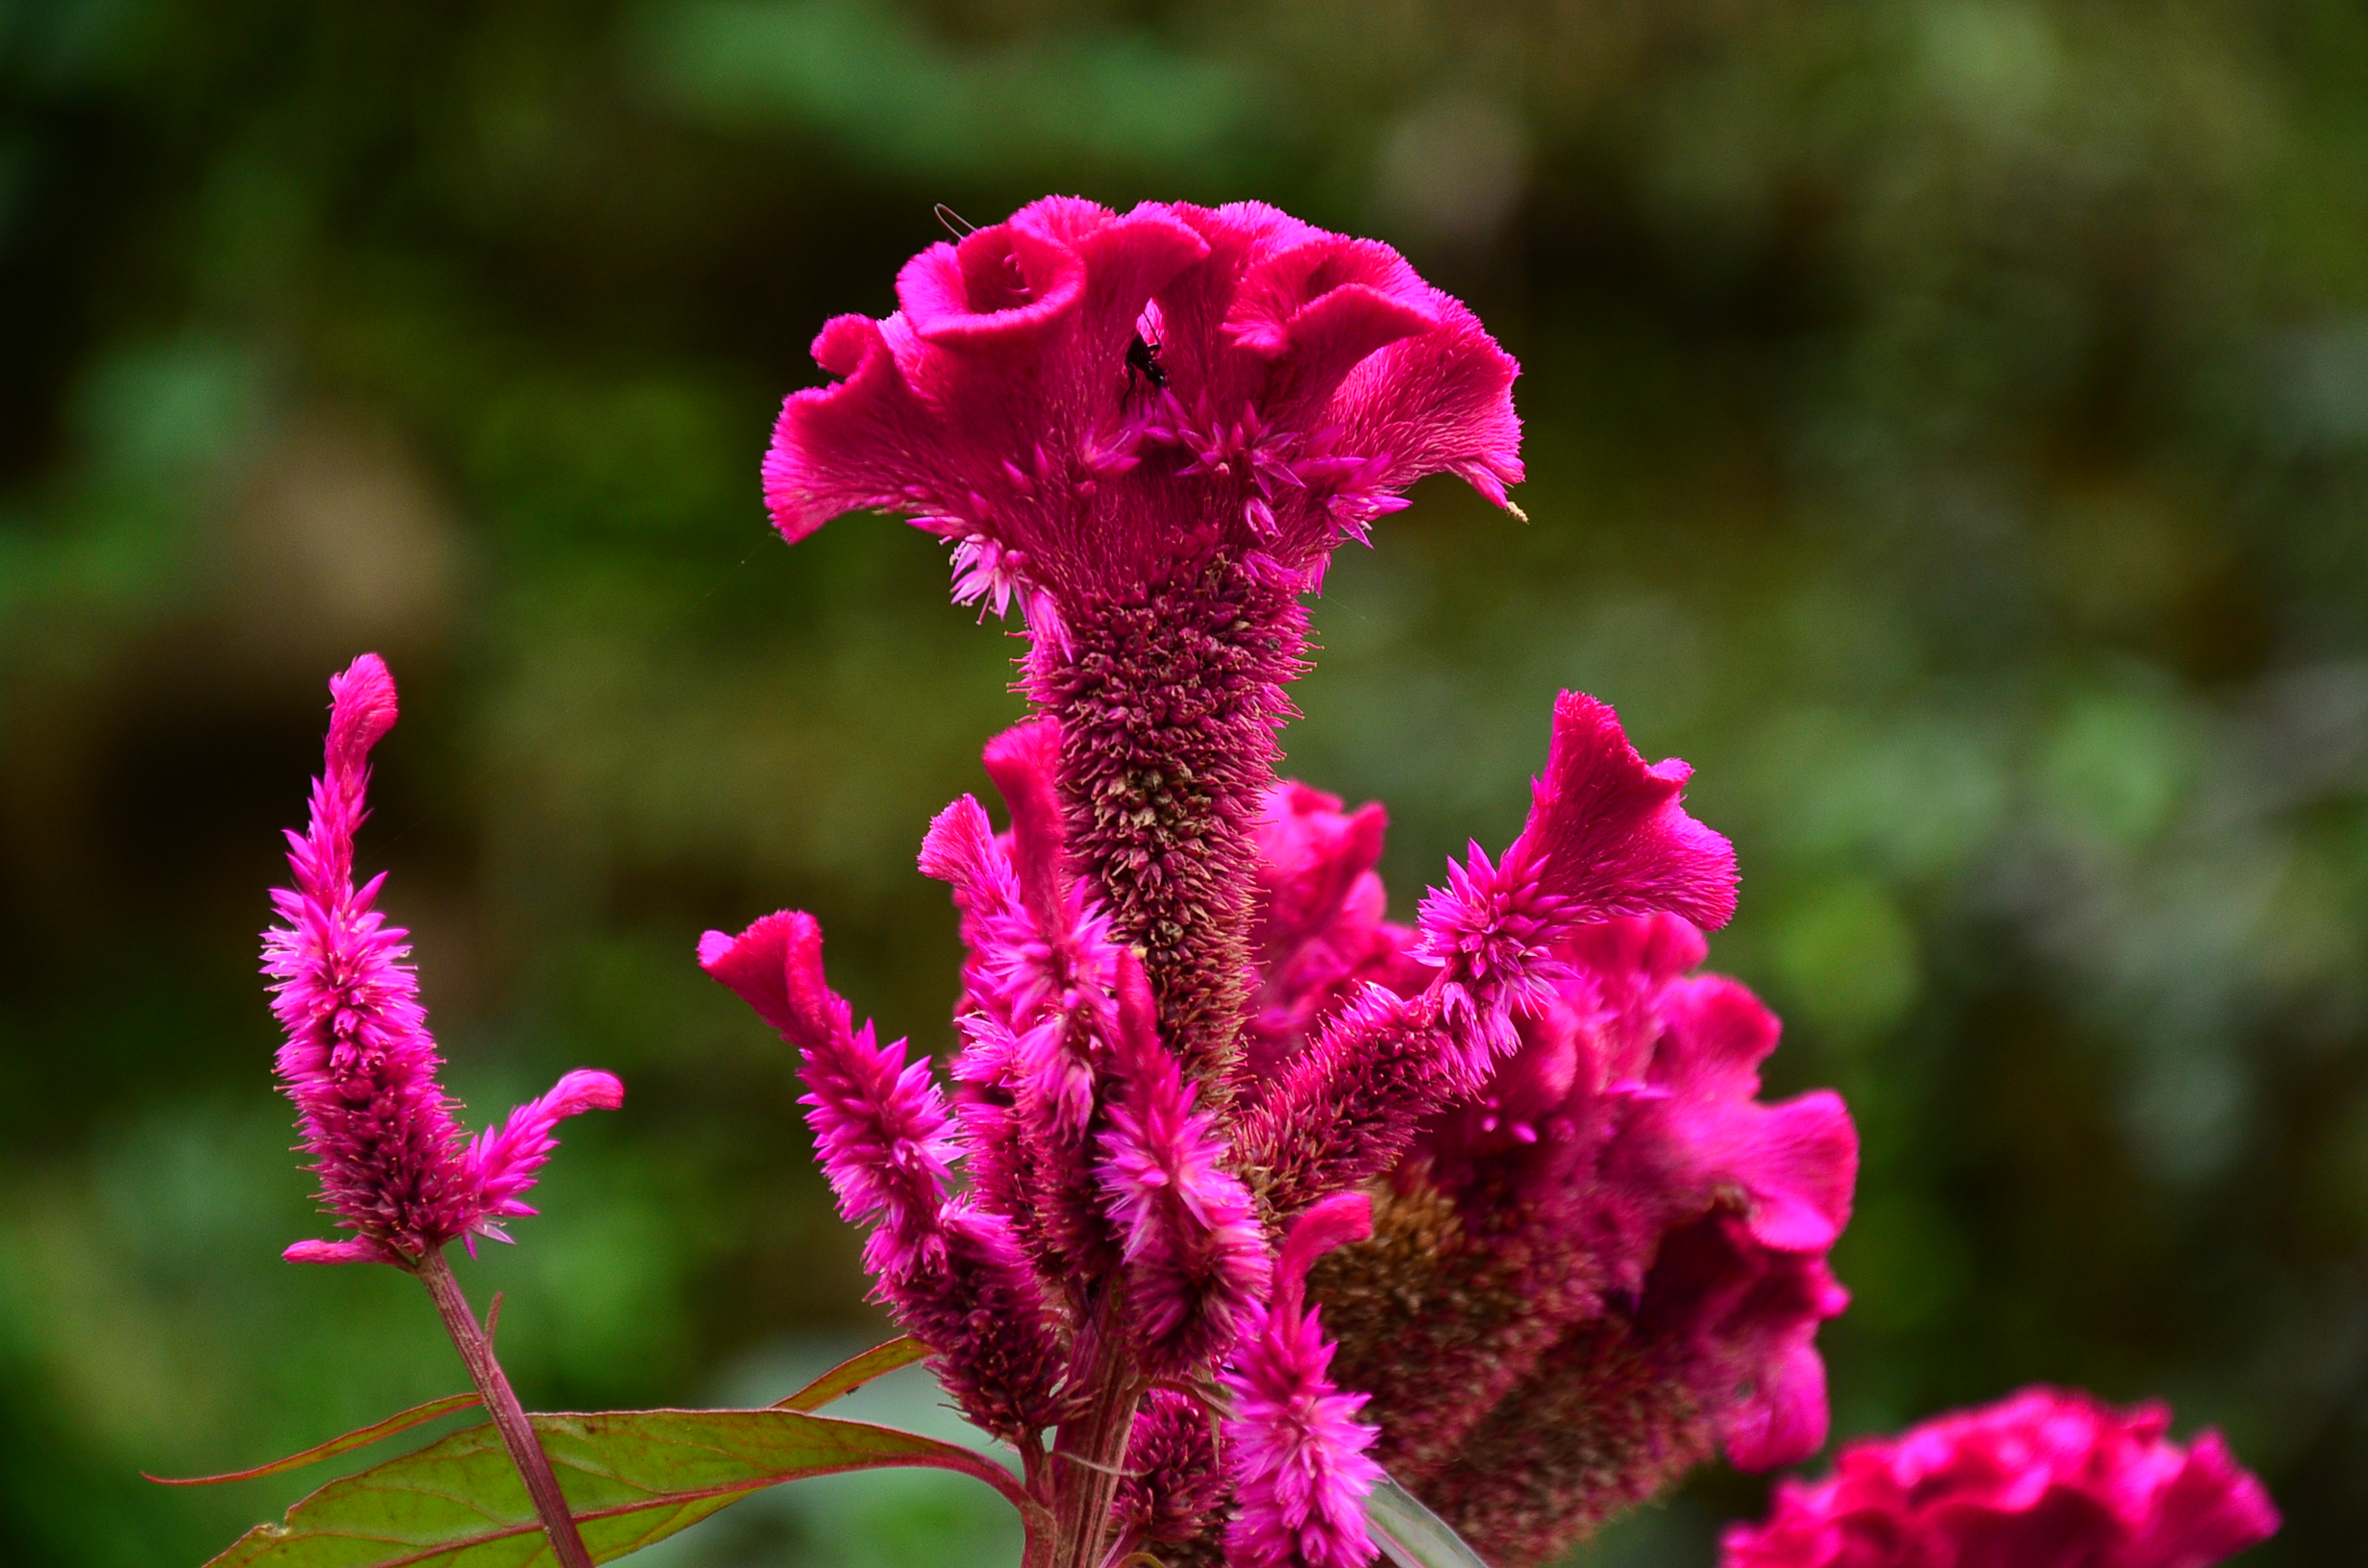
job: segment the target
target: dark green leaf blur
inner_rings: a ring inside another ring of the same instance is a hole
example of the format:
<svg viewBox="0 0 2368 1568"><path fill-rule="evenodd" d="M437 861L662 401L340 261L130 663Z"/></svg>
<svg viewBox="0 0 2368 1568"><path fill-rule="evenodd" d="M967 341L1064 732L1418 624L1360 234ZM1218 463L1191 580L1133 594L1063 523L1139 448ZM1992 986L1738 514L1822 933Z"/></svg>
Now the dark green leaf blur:
<svg viewBox="0 0 2368 1568"><path fill-rule="evenodd" d="M1858 1218L1834 1260L1857 1303L1825 1335L1839 1434L1887 1428L2040 1379L2169 1400L2264 1473L2290 1521L2258 1565L2350 1563L2368 1533L2368 13L2315 1L1218 0L0 0L0 1561L79 1568L196 1564L326 1473L173 1492L138 1479L247 1467L463 1384L421 1291L391 1269L289 1267L280 1247L321 1234L275 1091L255 938L317 753L329 674L377 648L405 688L362 858L382 867L474 1125L583 1064L624 1075L627 1109L572 1121L516 1247L461 1266L530 1406L762 1404L885 1332L811 1163L783 1048L692 962L698 933L794 904L824 919L834 980L888 1031L944 1047L957 963L952 912L912 861L930 813L981 778L977 745L1018 713L1005 637L948 605L941 550L915 530L856 517L786 550L757 501L766 430L826 316L890 309L896 267L939 234L935 202L983 223L1038 194L1271 201L1320 224L1388 238L1475 307L1524 364L1528 527L1443 480L1337 563L1315 615L1326 650L1287 740L1298 776L1392 810L1391 882L1400 914L1468 836L1499 848L1518 822L1558 685L1611 699L1643 749L1695 764L1694 810L1739 845L1744 912L1712 951L1787 1017L1773 1088L1840 1087L1866 1140ZM1017 1537L974 1482L900 1475L788 1488L668 1543L678 1568L1009 1562ZM1713 1472L1580 1560L1709 1568L1717 1523L1759 1509L1764 1481ZM849 1413L945 1428L928 1388L890 1380Z"/></svg>

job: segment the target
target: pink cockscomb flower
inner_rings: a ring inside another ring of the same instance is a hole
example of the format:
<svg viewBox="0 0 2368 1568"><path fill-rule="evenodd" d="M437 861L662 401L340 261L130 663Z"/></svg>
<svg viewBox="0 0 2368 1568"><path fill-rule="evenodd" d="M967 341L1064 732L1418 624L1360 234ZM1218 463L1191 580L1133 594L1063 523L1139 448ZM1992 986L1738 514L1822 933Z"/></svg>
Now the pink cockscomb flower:
<svg viewBox="0 0 2368 1568"><path fill-rule="evenodd" d="M1832 1476L1818 1482L1786 1482L1764 1525L1729 1527L1723 1541L1722 1568L2208 1568L2275 1533L2280 1516L2262 1485L2236 1463L2217 1433L2206 1432L2184 1449L2167 1438L2171 1412L2158 1402L2120 1411L2080 1392L2035 1386L1991 1407L1937 1417L1893 1439L1867 1439L1844 1446Z"/></svg>
<svg viewBox="0 0 2368 1568"><path fill-rule="evenodd" d="M917 255L898 278L899 311L884 320L839 316L814 341L815 359L837 380L787 399L764 468L765 492L776 525L793 542L847 509L901 512L954 547L958 598L1022 607L1033 637L1024 686L1060 726L1060 790L1071 859L1095 889L1122 943L1142 948L1167 1043L1216 1094L1243 1035L1253 829L1273 778L1274 734L1291 711L1282 690L1301 670L1307 620L1300 600L1342 538L1359 538L1424 474L1455 472L1501 505L1521 473L1510 390L1517 369L1463 305L1428 285L1388 246L1323 232L1268 207L1145 204L1122 215L1079 199L1045 198L998 224Z"/></svg>
<svg viewBox="0 0 2368 1568"><path fill-rule="evenodd" d="M1002 1226L1016 1259L999 1302L1032 1285L1063 1404L1049 1451L1007 1415L1002 1426L1048 1513L1059 1568L1091 1568L1149 1540L1178 1561L1335 1568L1373 1556L1360 1507L1386 1465L1504 1564L1532 1564L1722 1445L1739 1463L1776 1463L1818 1440L1825 1415L1815 1328L1845 1300L1823 1260L1847 1213L1855 1138L1831 1096L1763 1107L1754 1068L1774 1022L1691 969L1736 902L1733 848L1684 810L1685 763L1647 764L1603 703L1563 693L1525 826L1498 857L1474 847L1406 925L1392 923L1378 872L1385 814L1276 779L1277 737L1310 648L1306 603L1341 541L1365 541L1423 474L1455 473L1501 506L1520 473L1511 361L1472 317L1384 246L1321 232L1264 206L1105 208L1051 197L910 261L888 318L838 317L813 344L831 383L787 399L763 471L773 521L791 541L857 507L902 514L950 546L957 601L1022 613L1029 642L1020 685L1036 713L985 750L1009 830L966 796L929 825L920 865L951 886L966 947L950 1098L828 1021L786 1021L820 1095L826 1061L872 1061L844 1114L876 1132L823 1150L841 1194L895 1231L891 1189ZM922 1311L900 1272L907 1248L875 1240L881 1294L956 1374L998 1323ZM1214 1402L1216 1373L1233 1409L1218 1458L1191 1423ZM784 1001L710 963L777 1023ZM969 1192L937 1199L953 1157L958 1147Z"/></svg>
<svg viewBox="0 0 2368 1568"><path fill-rule="evenodd" d="M1362 1506L1383 1472L1368 1455L1378 1429L1354 1419L1369 1396L1338 1388L1329 1374L1336 1347L1322 1334L1320 1312L1304 1303L1307 1271L1326 1251L1371 1235L1370 1204L1363 1193L1339 1193L1313 1206L1293 1224L1275 1267L1272 1299L1243 1337L1223 1380L1235 1407L1224 1430L1238 1509L1225 1541L1229 1568L1362 1568L1378 1555Z"/></svg>
<svg viewBox="0 0 2368 1568"><path fill-rule="evenodd" d="M467 1144L436 1075L442 1065L421 1006L403 928L389 927L374 906L384 873L357 889L353 882L354 837L367 814L368 754L398 718L396 685L378 654L363 654L331 682L332 713L323 773L312 782L308 826L286 834L294 887L271 893L281 923L263 933L263 972L274 978L272 1007L286 1035L277 1056L278 1074L299 1112L306 1149L313 1156L325 1205L355 1237L342 1242L300 1241L285 1250L291 1262L384 1262L410 1268L456 1238L480 1235L506 1240L499 1220L534 1212L520 1200L555 1145L552 1129L566 1115L622 1105L623 1085L604 1071L572 1071L547 1095L513 1112L505 1128Z"/></svg>

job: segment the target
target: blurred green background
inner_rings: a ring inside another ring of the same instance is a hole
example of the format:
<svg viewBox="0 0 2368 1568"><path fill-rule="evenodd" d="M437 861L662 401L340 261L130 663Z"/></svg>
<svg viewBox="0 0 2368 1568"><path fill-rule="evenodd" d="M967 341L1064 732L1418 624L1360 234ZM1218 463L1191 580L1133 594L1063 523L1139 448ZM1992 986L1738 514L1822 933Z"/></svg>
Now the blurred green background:
<svg viewBox="0 0 2368 1568"><path fill-rule="evenodd" d="M697 933L793 903L826 919L835 980L889 1030L947 1043L955 921L912 857L931 811L981 780L975 748L1013 715L1008 641L947 606L941 551L916 530L851 519L792 552L767 530L755 477L770 419L826 314L890 309L896 266L937 235L936 201L983 222L1038 194L1270 200L1321 224L1388 238L1477 309L1524 364L1528 528L1443 481L1336 566L1315 618L1327 650L1287 740L1296 774L1394 813L1388 870L1400 914L1468 834L1500 846L1517 824L1558 685L1615 701L1642 748L1695 763L1694 809L1739 845L1744 912L1713 950L1788 1017L1774 1088L1841 1087L1866 1141L1858 1217L1835 1261L1858 1301L1825 1335L1839 1434L1886 1428L2045 1378L2223 1426L2289 1514L2259 1565L2353 1562L2368 1530L2368 45L2355 5L2008 0L1289 0L1286 4L812 0L563 5L555 0L0 0L0 1558L12 1564L196 1564L312 1478L187 1494L137 1478L246 1465L461 1384L425 1301L392 1270L288 1268L278 1249L317 1233L276 1095L254 936L317 753L327 674L375 647L406 687L363 851L416 944L455 1086L481 1121L580 1063L623 1073L629 1107L572 1124L519 1247L463 1267L530 1403L550 1407L768 1400L880 1328L811 1163L780 1046L692 964ZM675 1564L982 1564L1012 1553L985 1492L889 1477L751 1504L674 1545ZM1716 1472L1591 1548L1589 1563L1710 1565L1717 1522L1758 1509L1765 1482ZM876 1396L928 1417L925 1384Z"/></svg>

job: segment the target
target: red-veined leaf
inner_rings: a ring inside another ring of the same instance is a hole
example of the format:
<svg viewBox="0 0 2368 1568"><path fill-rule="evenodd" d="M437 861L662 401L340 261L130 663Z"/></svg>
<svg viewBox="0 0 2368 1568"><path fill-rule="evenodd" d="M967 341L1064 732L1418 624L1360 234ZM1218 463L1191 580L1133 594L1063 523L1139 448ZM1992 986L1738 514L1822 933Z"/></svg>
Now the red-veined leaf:
<svg viewBox="0 0 2368 1568"><path fill-rule="evenodd" d="M811 1411L851 1393L867 1383L927 1357L929 1348L908 1335L882 1343L843 1362L795 1393L777 1403L772 1409Z"/></svg>
<svg viewBox="0 0 2368 1568"><path fill-rule="evenodd" d="M241 1471L196 1478L164 1478L142 1472L143 1478L165 1485L202 1485L254 1479L288 1471L348 1453L441 1416L481 1405L481 1397L473 1391L447 1396L402 1411L370 1426L352 1431L314 1447L263 1465Z"/></svg>
<svg viewBox="0 0 2368 1568"><path fill-rule="evenodd" d="M931 1465L970 1475L994 1487L1020 1509L1027 1526L1029 1564L1039 1562L1048 1543L1044 1511L1002 1466L971 1450L888 1428L778 1409L758 1410L661 1410L534 1415L532 1421L595 1561L606 1562L664 1538L765 1487L801 1478L869 1468ZM554 1557L507 1456L491 1425L480 1425L320 1488L289 1509L283 1524L258 1526L207 1568L549 1568Z"/></svg>

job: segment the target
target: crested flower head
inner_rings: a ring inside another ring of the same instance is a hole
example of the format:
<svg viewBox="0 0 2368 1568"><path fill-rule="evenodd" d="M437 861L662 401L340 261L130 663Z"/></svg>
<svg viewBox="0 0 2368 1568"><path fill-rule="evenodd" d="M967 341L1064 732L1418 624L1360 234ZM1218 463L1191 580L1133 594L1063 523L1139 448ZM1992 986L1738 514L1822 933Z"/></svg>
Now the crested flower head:
<svg viewBox="0 0 2368 1568"><path fill-rule="evenodd" d="M1389 246L1326 233L1254 202L1214 208L1148 202L1122 215L1082 200L1053 197L912 258L897 280L899 311L884 320L842 315L822 330L813 355L835 381L787 400L765 466L765 493L777 526L793 542L840 513L864 506L903 513L954 547L959 600L1021 603L1041 639L1061 643L1069 612L1136 585L1192 575L1217 554L1259 559L1292 582L1315 582L1339 539L1360 539L1419 476L1453 471L1499 504L1521 473L1509 390L1517 369L1461 304L1424 283Z"/></svg>
<svg viewBox="0 0 2368 1568"><path fill-rule="evenodd" d="M2279 1515L2261 1483L2235 1463L2218 1433L2206 1432L2185 1449L2167 1439L2171 1412L2158 1402L2120 1411L2078 1392L2035 1386L1991 1407L1937 1417L1894 1439L1868 1439L1844 1446L1832 1476L1818 1482L1785 1482L1764 1525L1730 1527L1723 1541L1722 1568L2208 1568L2275 1533Z"/></svg>
<svg viewBox="0 0 2368 1568"><path fill-rule="evenodd" d="M813 355L834 380L786 400L765 465L765 492L776 525L792 542L854 507L899 512L952 545L957 600L1023 609L1032 640L1024 689L1059 724L1058 796L1069 857L1099 896L1119 942L1143 950L1164 1038L1214 1101L1223 1096L1244 1039L1253 833L1306 641L1301 591L1316 587L1339 540L1361 539L1422 475L1451 471L1499 503L1521 473L1510 390L1517 369L1463 305L1428 285L1388 246L1326 233L1263 205L1145 204L1122 215L1078 198L1045 198L996 224L916 255L898 278L899 310L882 321L850 314L824 327Z"/></svg>
<svg viewBox="0 0 2368 1568"><path fill-rule="evenodd" d="M386 1262L408 1267L456 1238L481 1235L506 1241L500 1219L535 1213L521 1200L555 1146L555 1123L581 1111L621 1105L623 1085L604 1071L572 1071L549 1094L513 1112L506 1127L468 1145L436 1077L442 1064L418 997L404 929L387 926L374 903L384 874L357 889L352 880L354 838L367 813L368 753L397 721L397 692L380 656L364 653L331 682L332 713L322 774L312 782L308 826L286 834L294 887L271 894L281 922L263 933L263 971L274 979L272 1007L285 1034L277 1056L278 1074L296 1107L326 1206L355 1237L340 1242L302 1241L285 1250L293 1262Z"/></svg>

